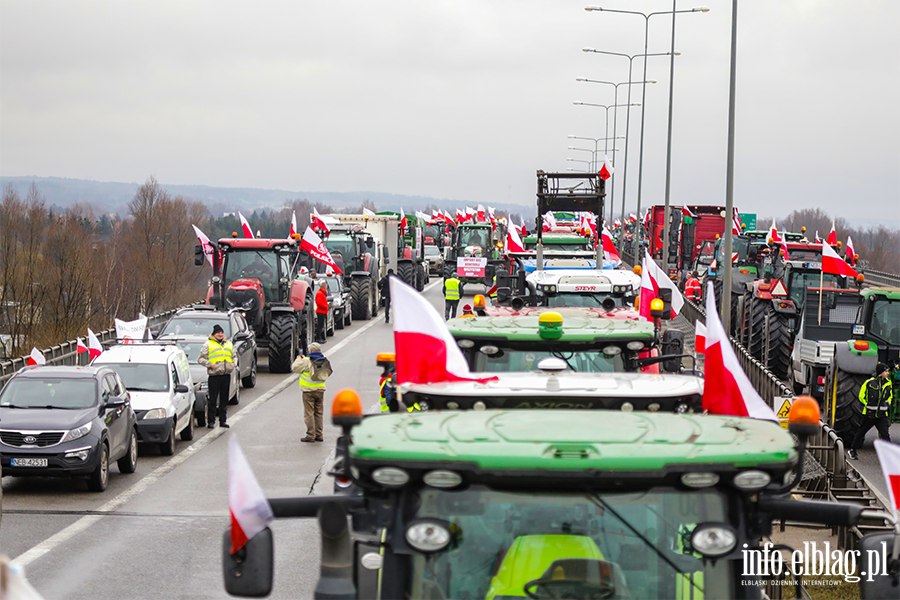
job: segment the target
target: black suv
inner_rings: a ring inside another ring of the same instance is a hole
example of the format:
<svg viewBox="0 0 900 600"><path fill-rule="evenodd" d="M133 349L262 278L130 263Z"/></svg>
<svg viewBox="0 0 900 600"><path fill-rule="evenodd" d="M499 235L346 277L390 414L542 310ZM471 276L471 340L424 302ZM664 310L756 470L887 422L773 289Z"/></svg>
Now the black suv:
<svg viewBox="0 0 900 600"><path fill-rule="evenodd" d="M12 377L0 393L0 461L3 476L54 476L87 477L89 490L103 492L107 487L110 463L117 460L120 473L134 473L138 455L137 444L136 416L131 406L129 395L116 372L107 367L39 366L22 369Z"/></svg>
<svg viewBox="0 0 900 600"><path fill-rule="evenodd" d="M198 305L178 310L157 335L161 338L165 337L175 339L193 336L210 336L214 325L218 324L223 328L226 338L232 342L238 375L244 388L255 388L257 377L257 344L253 330L249 328L245 318L238 309L231 309L226 311L218 310L215 306Z"/></svg>

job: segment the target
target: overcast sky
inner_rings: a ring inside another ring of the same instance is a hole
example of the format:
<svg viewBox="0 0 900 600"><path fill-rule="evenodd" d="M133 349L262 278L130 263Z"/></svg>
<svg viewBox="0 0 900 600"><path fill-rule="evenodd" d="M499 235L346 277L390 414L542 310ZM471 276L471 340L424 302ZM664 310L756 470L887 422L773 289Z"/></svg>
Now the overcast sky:
<svg viewBox="0 0 900 600"><path fill-rule="evenodd" d="M589 160L591 153L567 150L570 135L605 137L604 109L573 105L573 101L614 104L613 87L574 81L578 77L619 82L628 80L628 59L581 52L583 47L629 54L643 53L643 17L584 10L587 0L444 0L231 2L227 1L55 2L2 0L0 10L0 173L141 182L153 173L160 182L315 191L375 191L489 202L534 203L535 171L587 167L565 159ZM900 218L900 0L740 0L738 46L735 202L741 211L785 216L791 209L817 206L850 218ZM731 1L707 0L711 12L681 14L677 18L672 201L724 205L731 9ZM649 58L646 103L642 205L661 203L664 199L668 57ZM641 108L632 110L627 205L632 211L636 201ZM668 52L672 19L662 14L650 18L649 53ZM670 0L611 0L602 7L648 12L672 10ZM624 152L617 155L617 207L622 184ZM617 134L624 135L625 110L619 110ZM642 59L635 59L634 80L641 80ZM631 102L640 102L640 87L635 85ZM679 11L699 5L678 0ZM627 86L621 85L618 100L624 105Z"/></svg>

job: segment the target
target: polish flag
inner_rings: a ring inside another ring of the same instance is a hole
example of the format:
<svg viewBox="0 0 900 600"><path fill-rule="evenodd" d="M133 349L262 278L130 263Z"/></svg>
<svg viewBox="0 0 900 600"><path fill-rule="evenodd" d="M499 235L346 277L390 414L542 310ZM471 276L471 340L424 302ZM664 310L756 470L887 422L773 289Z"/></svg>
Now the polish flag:
<svg viewBox="0 0 900 600"><path fill-rule="evenodd" d="M477 220L480 221L484 221L485 219L485 209L483 205L479 204L477 208Z"/></svg>
<svg viewBox="0 0 900 600"><path fill-rule="evenodd" d="M199 228L192 224L192 226L205 255L211 266L213 265L213 255L214 249L208 237Z"/></svg>
<svg viewBox="0 0 900 600"><path fill-rule="evenodd" d="M781 237L778 233L777 227L774 218L767 237L767 243L775 242L776 243L783 243L783 239Z"/></svg>
<svg viewBox="0 0 900 600"><path fill-rule="evenodd" d="M296 215L295 211L292 211L292 217L289 234L289 239L293 239L297 232L297 226Z"/></svg>
<svg viewBox="0 0 900 600"><path fill-rule="evenodd" d="M439 211L442 218L447 225L455 225L455 222L448 212L440 211Z"/></svg>
<svg viewBox="0 0 900 600"><path fill-rule="evenodd" d="M848 234L848 236L846 247L846 256L849 256L850 264L851 266L855 266L855 261L854 256L856 255L851 238Z"/></svg>
<svg viewBox="0 0 900 600"><path fill-rule="evenodd" d="M837 239L834 221L833 222L831 230L826 239L827 244L834 247L837 243Z"/></svg>
<svg viewBox="0 0 900 600"><path fill-rule="evenodd" d="M475 218L475 214L476 214L475 210L468 206L466 206L465 214L465 218L466 220L473 219Z"/></svg>
<svg viewBox="0 0 900 600"><path fill-rule="evenodd" d="M235 434L231 434L229 438L228 453L228 498L231 523L231 545L230 554L235 554L251 539L266 528L274 519L273 511L246 458L238 442Z"/></svg>
<svg viewBox="0 0 900 600"><path fill-rule="evenodd" d="M77 354L89 352L89 350L80 337L79 337L75 339L77 343L76 348L76 352Z"/></svg>
<svg viewBox="0 0 900 600"><path fill-rule="evenodd" d="M815 243L821 243L821 238L820 238L817 230L816 229L815 236Z"/></svg>
<svg viewBox="0 0 900 600"><path fill-rule="evenodd" d="M322 231L327 233L330 232L330 228L328 226L324 221L321 216L317 211L315 207L313 207L313 212L310 217L311 224L315 230Z"/></svg>
<svg viewBox="0 0 900 600"><path fill-rule="evenodd" d="M525 224L524 218L520 215L520 219L519 232L522 237L528 236L527 235L527 228Z"/></svg>
<svg viewBox="0 0 900 600"><path fill-rule="evenodd" d="M741 221L738 213L736 209L734 209L733 217L732 230L733 235L740 235L742 232Z"/></svg>
<svg viewBox="0 0 900 600"><path fill-rule="evenodd" d="M642 262L641 285L639 308L640 315L646 319L652 321L650 310L651 301L659 296L659 289L664 288L673 290L671 303L672 309L672 318L678 315L684 304L684 299L677 287L660 268L645 249L644 257Z"/></svg>
<svg viewBox="0 0 900 600"><path fill-rule="evenodd" d="M482 383L498 377L478 378L469 371L465 358L446 326L444 319L431 304L414 289L393 276L390 281L395 320L394 331L397 383L431 383L445 381L476 381Z"/></svg>
<svg viewBox="0 0 900 600"><path fill-rule="evenodd" d="M495 213L495 209L492 207L488 206L488 213L489 219L492 223L496 220Z"/></svg>
<svg viewBox="0 0 900 600"><path fill-rule="evenodd" d="M336 273L342 273L342 271L335 262L329 252L324 243L320 238L313 230L311 226L308 226L301 241L300 248L308 253L314 258L333 268Z"/></svg>
<svg viewBox="0 0 900 600"><path fill-rule="evenodd" d="M695 324L695 352L699 354L704 354L706 345L706 327L703 322L697 321Z"/></svg>
<svg viewBox="0 0 900 600"><path fill-rule="evenodd" d="M608 156L609 155L604 155L603 163L599 171L600 177L605 181L611 178L615 170Z"/></svg>
<svg viewBox="0 0 900 600"><path fill-rule="evenodd" d="M758 394L743 371L726 334L717 313L713 284L709 281L706 297L706 330L705 344L703 409L711 414L739 416L773 421L777 423L777 418L773 410Z"/></svg>
<svg viewBox="0 0 900 600"><path fill-rule="evenodd" d="M683 217L687 217L696 218L697 216L696 214L692 212L688 206L685 205L681 207L681 209Z"/></svg>
<svg viewBox="0 0 900 600"><path fill-rule="evenodd" d="M824 273L836 274L845 277L849 276L856 278L859 274L837 254L833 248L827 242L822 245L822 269Z"/></svg>
<svg viewBox="0 0 900 600"><path fill-rule="evenodd" d="M464 213L458 209L456 209L456 221L457 223L461 223L465 218L465 213Z"/></svg>
<svg viewBox="0 0 900 600"><path fill-rule="evenodd" d="M89 328L87 329L88 337L88 346L89 356L92 361L103 352L102 346L99 340L92 330Z"/></svg>
<svg viewBox="0 0 900 600"><path fill-rule="evenodd" d="M238 212L239 217L244 235L246 239L255 239L251 228L248 222L242 214Z"/></svg>
<svg viewBox="0 0 900 600"><path fill-rule="evenodd" d="M402 229L406 229L408 225L408 222L404 211L402 207L401 206L400 213L400 228Z"/></svg>
<svg viewBox="0 0 900 600"><path fill-rule="evenodd" d="M39 365L45 365L46 361L44 356L42 352L35 347L34 346L28 358L26 363L28 366Z"/></svg>
<svg viewBox="0 0 900 600"><path fill-rule="evenodd" d="M895 513L900 507L900 448L898 445L878 439L874 443L877 456L879 460L888 491L892 508Z"/></svg>
<svg viewBox="0 0 900 600"><path fill-rule="evenodd" d="M614 260L618 264L622 262L619 253L612 240L611 235L605 227L602 232L601 241L602 239L602 249L604 254L604 258L608 260Z"/></svg>
<svg viewBox="0 0 900 600"><path fill-rule="evenodd" d="M551 210L544 214L544 225L550 228L556 228L558 225L554 215Z"/></svg>
<svg viewBox="0 0 900 600"><path fill-rule="evenodd" d="M524 245L515 227L509 227L507 230L507 252L525 252Z"/></svg>

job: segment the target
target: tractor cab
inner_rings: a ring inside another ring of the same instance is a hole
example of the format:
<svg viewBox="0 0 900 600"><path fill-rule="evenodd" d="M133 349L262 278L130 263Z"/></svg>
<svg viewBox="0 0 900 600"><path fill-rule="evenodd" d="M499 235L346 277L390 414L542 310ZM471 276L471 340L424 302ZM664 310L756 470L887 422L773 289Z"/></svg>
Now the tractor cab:
<svg viewBox="0 0 900 600"><path fill-rule="evenodd" d="M632 306L640 288L640 277L628 270L543 270L530 273L525 280L526 285L525 298L530 305L553 307L577 307L604 308L608 310Z"/></svg>

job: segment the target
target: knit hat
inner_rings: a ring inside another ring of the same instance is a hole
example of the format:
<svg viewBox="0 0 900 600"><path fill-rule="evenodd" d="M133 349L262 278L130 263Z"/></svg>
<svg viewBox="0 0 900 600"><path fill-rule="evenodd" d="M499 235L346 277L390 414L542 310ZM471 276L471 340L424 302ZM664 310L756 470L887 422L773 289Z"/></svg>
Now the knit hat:
<svg viewBox="0 0 900 600"><path fill-rule="evenodd" d="M889 365L885 364L886 363L879 362L876 367L875 374L876 376L881 375L881 373L890 369Z"/></svg>
<svg viewBox="0 0 900 600"><path fill-rule="evenodd" d="M212 331L212 335L215 335L219 333L224 333L224 331L220 324L215 324Z"/></svg>

